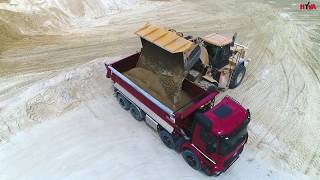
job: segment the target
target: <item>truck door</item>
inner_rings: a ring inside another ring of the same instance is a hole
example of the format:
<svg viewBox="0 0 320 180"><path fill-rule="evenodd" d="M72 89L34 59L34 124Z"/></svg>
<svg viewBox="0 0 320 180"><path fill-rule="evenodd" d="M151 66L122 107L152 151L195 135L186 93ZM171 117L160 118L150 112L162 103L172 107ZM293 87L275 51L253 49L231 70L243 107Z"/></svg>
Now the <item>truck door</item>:
<svg viewBox="0 0 320 180"><path fill-rule="evenodd" d="M192 143L205 154L210 157L211 157L216 154L217 151L218 139L216 136L211 133L211 125L210 120L206 119L203 114L202 116L198 116L194 117L197 118L195 122L195 125L192 138Z"/></svg>

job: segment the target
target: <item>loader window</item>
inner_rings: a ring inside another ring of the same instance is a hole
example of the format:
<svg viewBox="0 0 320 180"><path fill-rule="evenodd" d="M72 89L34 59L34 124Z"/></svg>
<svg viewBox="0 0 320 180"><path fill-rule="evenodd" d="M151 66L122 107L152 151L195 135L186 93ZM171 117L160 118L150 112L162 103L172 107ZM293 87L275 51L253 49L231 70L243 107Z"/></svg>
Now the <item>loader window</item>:
<svg viewBox="0 0 320 180"><path fill-rule="evenodd" d="M212 58L213 57L217 54L218 49L219 50L217 46L210 46Z"/></svg>
<svg viewBox="0 0 320 180"><path fill-rule="evenodd" d="M219 47L206 43L204 44L206 44L206 48L208 52L211 65L212 63L213 65L213 62L215 58L215 57L218 53L219 49Z"/></svg>
<svg viewBox="0 0 320 180"><path fill-rule="evenodd" d="M224 47L223 50L223 55L228 58L229 58L229 57L231 53L230 45L228 45Z"/></svg>

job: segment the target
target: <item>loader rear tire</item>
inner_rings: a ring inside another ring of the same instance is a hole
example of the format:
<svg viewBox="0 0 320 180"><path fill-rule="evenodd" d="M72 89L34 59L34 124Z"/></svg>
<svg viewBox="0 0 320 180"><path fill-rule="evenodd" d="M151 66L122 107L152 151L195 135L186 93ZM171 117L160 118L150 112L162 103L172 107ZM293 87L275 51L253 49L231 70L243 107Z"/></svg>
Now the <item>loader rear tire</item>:
<svg viewBox="0 0 320 180"><path fill-rule="evenodd" d="M129 110L131 102L130 104L130 101L126 100L128 99L121 94L119 92L117 95L117 100L121 107L126 110Z"/></svg>
<svg viewBox="0 0 320 180"><path fill-rule="evenodd" d="M184 159L189 165L190 166L194 169L196 170L200 170L201 166L200 164L200 160L199 157L191 150L187 149L183 151L182 154L182 155Z"/></svg>
<svg viewBox="0 0 320 180"><path fill-rule="evenodd" d="M134 104L131 104L130 108L130 112L133 117L138 121L143 121L145 118L145 113L138 107Z"/></svg>
<svg viewBox="0 0 320 180"><path fill-rule="evenodd" d="M246 67L242 64L238 64L240 65L237 65L234 71L230 80L229 88L232 89L233 89L239 86L241 83L244 77L246 72Z"/></svg>

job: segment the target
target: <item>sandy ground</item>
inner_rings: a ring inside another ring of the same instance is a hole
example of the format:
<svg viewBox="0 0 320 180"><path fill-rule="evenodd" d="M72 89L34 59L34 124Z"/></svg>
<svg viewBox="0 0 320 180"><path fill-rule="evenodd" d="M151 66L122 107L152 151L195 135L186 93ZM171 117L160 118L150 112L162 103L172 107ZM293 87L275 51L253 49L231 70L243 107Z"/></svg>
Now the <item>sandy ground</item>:
<svg viewBox="0 0 320 180"><path fill-rule="evenodd" d="M45 81L40 85L34 86L30 89L54 89L54 93L44 92L45 96L62 96L64 100L55 101L54 107L60 107L59 110L50 108L51 113L39 109L48 109L52 103L37 101L28 112L32 118L39 118L50 115L51 119L12 137L8 143L4 143L0 148L0 179L8 180L23 179L42 180L43 178L50 179L135 179L213 179L201 173L195 171L184 162L182 156L164 146L155 131L147 126L144 122L138 122L132 118L130 114L121 108L117 103L116 99L112 97L112 84L101 75L104 71L102 62L106 61L101 59L84 65L71 71L62 72L57 76ZM304 175L296 171L284 172L273 165L269 158L262 153L257 153L254 148L249 147L245 149L242 156L227 172L221 175L219 179L260 179L307 179ZM65 85L72 81L71 85ZM30 103L35 103L32 99Z"/></svg>
<svg viewBox="0 0 320 180"><path fill-rule="evenodd" d="M248 54L252 59L242 85L234 90L229 90L224 93L233 96L252 111L253 119L249 128L250 138L242 157L220 178L225 179L317 179L320 175L320 124L318 120L320 116L320 60L318 56L320 49L320 11L309 12L298 10L297 1L283 1L279 3L272 1L231 1L218 3L207 0L197 2L191 1L134 1L131 9L130 1L117 1L121 3L101 6L114 11L98 11L94 14L95 7L84 1L80 4L89 6L80 14L74 13L72 2L57 1L37 1L43 3L26 6L36 1L22 1L22 5L12 2L10 7L0 1L0 30L1 34L0 75L0 150L0 179L85 179L199 179L208 177L192 170L185 164L180 155L165 148L155 133L142 123L137 123L117 105L112 93L111 83L104 79L103 62L112 60L98 57L121 55L138 50L140 45L133 32L146 21L168 25L177 29L198 36L214 32L231 34L237 30L239 41L247 43L250 49ZM27 22L31 20L36 11L44 18L33 22L31 28ZM9 21L8 17L14 17L15 21ZM50 21L46 21L50 17L56 17ZM8 16L7 11L15 16ZM22 27L17 29L15 24Z"/></svg>

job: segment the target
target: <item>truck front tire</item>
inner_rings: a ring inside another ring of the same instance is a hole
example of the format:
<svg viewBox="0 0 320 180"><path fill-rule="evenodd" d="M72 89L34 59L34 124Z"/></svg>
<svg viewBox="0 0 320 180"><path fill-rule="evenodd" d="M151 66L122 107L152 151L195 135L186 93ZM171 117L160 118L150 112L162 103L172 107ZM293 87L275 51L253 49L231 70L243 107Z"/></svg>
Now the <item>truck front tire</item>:
<svg viewBox="0 0 320 180"><path fill-rule="evenodd" d="M126 110L129 110L130 106L130 101L126 100L128 99L121 94L119 92L117 95L117 100L121 107Z"/></svg>
<svg viewBox="0 0 320 180"><path fill-rule="evenodd" d="M201 168L200 161L199 157L191 150L187 149L183 151L182 154L182 155L184 159L189 165L190 166L194 169L196 170L200 170Z"/></svg>

